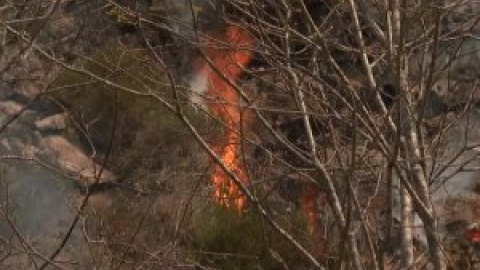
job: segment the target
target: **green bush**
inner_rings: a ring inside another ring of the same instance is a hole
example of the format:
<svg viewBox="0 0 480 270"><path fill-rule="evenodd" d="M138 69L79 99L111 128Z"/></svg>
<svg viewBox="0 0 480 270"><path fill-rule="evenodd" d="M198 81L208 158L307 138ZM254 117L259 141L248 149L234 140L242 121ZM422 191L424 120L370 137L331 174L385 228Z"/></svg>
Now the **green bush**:
<svg viewBox="0 0 480 270"><path fill-rule="evenodd" d="M143 162L142 157L152 158L147 154L155 152L158 162L163 164L162 157L168 157L170 165L185 163L186 158L195 158L192 153L197 153L192 136L178 116L154 99L116 89L112 86L93 80L85 75L64 69L56 79L51 88L51 97L59 101L65 106L74 118L88 130L89 141L84 140L85 133L71 133L76 135L77 140L84 141L84 145L88 148L90 141L94 143L98 153L102 154L108 147L111 137L111 131L115 124L116 131L115 138L115 157L121 157L123 163L131 161L136 164L127 165L121 164L120 167L129 171L140 166L139 162ZM78 61L75 66L127 88L131 89L140 93L152 93L170 102L174 102L172 90L165 75L145 51L138 50L132 51L111 47L107 45L90 58ZM179 98L183 105L185 113L190 120L199 130L201 134L214 138L210 134L219 134L220 126L213 121L207 121L208 117L187 105L187 94L183 91ZM77 123L70 126L78 127ZM178 156L178 160L171 159ZM156 164L157 168L163 166Z"/></svg>
<svg viewBox="0 0 480 270"><path fill-rule="evenodd" d="M199 261L202 264L222 269L255 269L255 266L262 263L268 256L268 246L265 233L265 229L259 217L250 213L245 213L241 216L234 210L214 205L194 214L188 237L189 244L194 251L195 260Z"/></svg>
<svg viewBox="0 0 480 270"><path fill-rule="evenodd" d="M266 269L264 270L283 269L282 264L288 265L292 269L309 269L310 265L304 257L295 248L276 232L263 220L259 214L252 211L240 214L233 209L228 209L224 207L213 205L194 213L186 233L186 244L192 251L193 260L202 265L219 269L231 270ZM292 231L291 234L304 243L316 243L316 236L303 234L298 231ZM304 222L300 219L295 219L300 223L295 226L303 226Z"/></svg>

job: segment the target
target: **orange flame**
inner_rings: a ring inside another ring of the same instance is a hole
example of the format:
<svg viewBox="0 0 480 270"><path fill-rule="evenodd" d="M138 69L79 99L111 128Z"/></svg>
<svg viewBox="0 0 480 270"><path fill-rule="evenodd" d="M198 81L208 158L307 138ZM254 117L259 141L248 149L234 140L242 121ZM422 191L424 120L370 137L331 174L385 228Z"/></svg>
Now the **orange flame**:
<svg viewBox="0 0 480 270"><path fill-rule="evenodd" d="M480 228L475 227L470 229L466 232L466 237L469 242L473 244L479 244L480 242Z"/></svg>
<svg viewBox="0 0 480 270"><path fill-rule="evenodd" d="M307 230L311 234L315 231L317 219L319 213L317 205L317 198L320 192L316 187L311 184L303 183L302 190L300 197L300 205L301 209L306 216Z"/></svg>
<svg viewBox="0 0 480 270"><path fill-rule="evenodd" d="M244 66L249 64L252 58L252 52L242 48L253 45L254 39L240 27L230 26L222 34L213 37L216 43L206 41L207 47L204 54L210 63L201 62L200 69L197 73L201 76L206 76L207 84L206 94L213 102L208 103L208 107L211 113L222 120L228 127L223 141L214 147L218 155L226 167L235 174L240 181L247 186L250 182L246 174L244 164L239 160L240 152L239 146L240 140L240 128L242 124L242 111L239 105L240 96L228 81L235 82L242 75ZM228 207L234 206L240 212L246 207L246 198L238 187L219 165L214 168L211 180L214 190L214 199L221 205ZM312 185L306 185L301 195L300 202L302 210L306 215L308 231L313 234L318 213L316 199L319 193ZM243 115L244 124L249 119Z"/></svg>
<svg viewBox="0 0 480 270"><path fill-rule="evenodd" d="M242 124L242 111L239 105L240 101L240 96L228 81L235 82L243 72L243 67L251 61L253 55L249 50L238 48L252 45L254 41L252 37L245 31L239 27L229 26L223 34L214 37L218 44L210 44L205 51L206 58L210 60L210 64L204 64L202 72L207 78L207 88L206 93L208 97L213 99L214 101L208 104L209 110L226 124L227 128L223 142L215 146L217 153L227 168L233 172L243 184L249 185L249 180L245 172L244 164L239 159L240 128ZM215 166L211 180L214 188L214 197L217 202L227 207L234 206L240 211L244 210L246 203L246 199L236 184L231 181L228 176L220 166Z"/></svg>

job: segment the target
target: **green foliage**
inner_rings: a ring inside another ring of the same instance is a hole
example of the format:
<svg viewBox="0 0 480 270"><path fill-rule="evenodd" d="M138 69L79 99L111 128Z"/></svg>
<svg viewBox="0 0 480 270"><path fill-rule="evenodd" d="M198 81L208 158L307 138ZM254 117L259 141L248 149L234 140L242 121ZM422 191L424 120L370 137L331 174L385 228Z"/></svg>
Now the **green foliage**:
<svg viewBox="0 0 480 270"><path fill-rule="evenodd" d="M187 245L193 250L193 259L201 264L218 269L234 270L263 269L278 269L283 268L283 264L297 267L294 269L303 269L308 266L303 256L295 248L276 232L261 218L259 214L252 211L240 214L234 210L214 205L206 208L194 214L189 228L186 234ZM315 240L313 235L302 235L292 232L295 238L302 239L307 243Z"/></svg>
<svg viewBox="0 0 480 270"><path fill-rule="evenodd" d="M162 69L158 67L146 52L141 50L130 51L105 45L94 57L84 59L76 63L76 67L89 72L130 90L126 91L100 81L96 81L81 73L65 70L58 76L51 88L51 96L65 105L73 115L83 124L88 125L88 134L100 152L108 147L112 128L116 125L118 140L116 146L122 149L135 147L137 152L145 155L145 150L151 150L160 145L170 152L170 158L173 152L179 151L182 157L188 156L189 149L193 150L192 145L193 141L190 133L176 114L164 106L157 100L144 94L153 94L173 104L177 101L174 98L172 88ZM180 93L179 101L183 104L185 115L198 127L201 134L211 134L213 129L217 130L219 126L213 121L208 121L205 115L196 111L190 106L185 105L188 101L185 93Z"/></svg>
<svg viewBox="0 0 480 270"><path fill-rule="evenodd" d="M265 229L261 221L258 216L248 213L239 216L234 210L214 205L195 214L193 218L193 222L189 236L190 244L195 251L195 259L207 265L222 269L254 269L254 266L259 264L268 257L268 245L266 241Z"/></svg>

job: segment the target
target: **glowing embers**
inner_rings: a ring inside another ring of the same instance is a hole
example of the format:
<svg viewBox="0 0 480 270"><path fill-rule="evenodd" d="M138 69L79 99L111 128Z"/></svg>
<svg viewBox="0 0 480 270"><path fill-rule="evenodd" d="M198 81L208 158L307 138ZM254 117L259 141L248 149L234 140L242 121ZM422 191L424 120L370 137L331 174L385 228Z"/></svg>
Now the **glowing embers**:
<svg viewBox="0 0 480 270"><path fill-rule="evenodd" d="M246 204L246 200L245 197L237 185L231 181L229 177L221 167L216 165L212 176L212 180L214 189L214 198L218 203L227 207L235 206L240 211L244 209ZM245 185L249 184L249 180L245 173L245 170L240 160L238 146L237 142L232 140L232 143L225 146L222 153L219 156L227 168L236 175L237 178Z"/></svg>
<svg viewBox="0 0 480 270"><path fill-rule="evenodd" d="M473 244L480 244L480 225L476 224L472 225L468 229L466 233L466 237L469 242Z"/></svg>
<svg viewBox="0 0 480 270"><path fill-rule="evenodd" d="M229 26L224 32L218 35L210 37L205 43L207 46L204 52L205 60L200 71L203 76L206 76L206 95L209 100L207 104L209 111L225 124L225 137L213 147L224 164L243 184L248 185L250 181L246 175L244 166L240 158L240 136L241 126L246 124L248 117L241 107L241 97L231 83L235 83L243 72L243 68L251 61L252 53L245 48L253 45L254 40L249 34L239 27ZM212 180L215 200L222 205L229 207L236 207L239 211L243 210L246 204L245 196L238 187L220 166L216 165L213 171Z"/></svg>
<svg viewBox="0 0 480 270"><path fill-rule="evenodd" d="M300 206L302 211L305 215L307 226L307 230L311 235L315 230L317 221L319 214L317 203L317 198L319 197L320 193L316 186L312 184L306 183L302 183L302 191L300 195Z"/></svg>

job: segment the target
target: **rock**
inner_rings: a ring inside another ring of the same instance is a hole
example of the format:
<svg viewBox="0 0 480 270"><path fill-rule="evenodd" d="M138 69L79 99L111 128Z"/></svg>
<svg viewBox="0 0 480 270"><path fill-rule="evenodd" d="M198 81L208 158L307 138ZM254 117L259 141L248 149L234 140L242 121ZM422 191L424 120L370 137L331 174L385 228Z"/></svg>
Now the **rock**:
<svg viewBox="0 0 480 270"><path fill-rule="evenodd" d="M20 112L23 108L23 106L22 105L12 101L3 101L5 102L0 102L0 111L3 117L4 116L12 116Z"/></svg>
<svg viewBox="0 0 480 270"><path fill-rule="evenodd" d="M79 178L79 180L84 181L87 185L97 182L114 182L116 177L111 172L104 168L102 170L101 178L97 180L96 178L101 169L101 166L95 162L92 158L88 157L85 153L62 136L50 136L43 139L43 145L50 159L53 159L59 165L62 170L72 177Z"/></svg>
<svg viewBox="0 0 480 270"><path fill-rule="evenodd" d="M66 128L66 120L67 114L65 113L61 113L63 114L56 114L42 119L35 122L35 126L41 131L56 130L62 130Z"/></svg>

